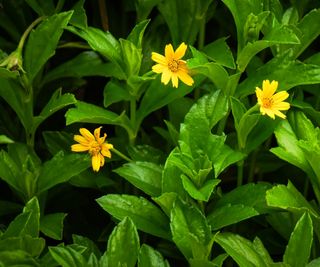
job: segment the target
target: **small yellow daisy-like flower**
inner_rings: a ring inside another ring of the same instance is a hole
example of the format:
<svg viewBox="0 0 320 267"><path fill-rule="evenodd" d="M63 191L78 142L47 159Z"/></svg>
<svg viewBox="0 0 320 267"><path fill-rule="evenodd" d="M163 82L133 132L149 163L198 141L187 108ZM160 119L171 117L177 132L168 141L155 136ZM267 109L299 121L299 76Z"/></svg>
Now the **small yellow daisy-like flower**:
<svg viewBox="0 0 320 267"><path fill-rule="evenodd" d="M73 144L70 149L74 152L81 152L88 151L92 158L92 167L94 171L98 172L100 168L104 165L105 162L104 157L111 158L111 154L110 150L114 146L105 142L107 135L105 134L100 138L100 131L102 127L94 129L94 136L90 131L85 128L80 128L79 132L82 135L74 135L74 140L80 144Z"/></svg>
<svg viewBox="0 0 320 267"><path fill-rule="evenodd" d="M152 70L156 73L162 73L161 82L167 85L171 79L173 87L178 87L178 80L180 79L181 81L189 86L193 85L194 81L189 74L189 70L187 66L185 61L181 59L185 54L187 46L184 42L177 48L175 52L171 44L165 45L165 56L164 56L153 51L151 56L152 60L159 64L157 64L152 67Z"/></svg>
<svg viewBox="0 0 320 267"><path fill-rule="evenodd" d="M285 119L286 117L281 111L287 110L290 108L290 104L287 102L282 102L289 97L289 95L286 91L282 91L277 93L275 93L277 89L278 85L278 82L273 80L270 84L270 80L264 80L262 86L262 90L258 87L257 86L255 90L258 102L260 106L260 112L264 115L266 114L273 119L275 119L275 115L279 116L281 118Z"/></svg>

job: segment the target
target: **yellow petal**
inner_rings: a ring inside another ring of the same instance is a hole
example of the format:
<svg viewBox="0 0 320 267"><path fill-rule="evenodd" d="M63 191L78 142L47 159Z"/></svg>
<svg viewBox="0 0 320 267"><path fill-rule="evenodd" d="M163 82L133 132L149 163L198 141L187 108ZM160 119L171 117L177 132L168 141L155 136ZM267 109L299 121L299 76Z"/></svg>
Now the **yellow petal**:
<svg viewBox="0 0 320 267"><path fill-rule="evenodd" d="M171 77L172 85L174 88L178 88L178 77L176 73L172 73Z"/></svg>
<svg viewBox="0 0 320 267"><path fill-rule="evenodd" d="M79 130L82 136L84 136L88 141L92 141L95 140L94 136L91 132L90 134L90 131L85 128L80 128L80 130Z"/></svg>
<svg viewBox="0 0 320 267"><path fill-rule="evenodd" d="M100 162L100 166L103 167L105 162L104 156L103 155L99 153Z"/></svg>
<svg viewBox="0 0 320 267"><path fill-rule="evenodd" d="M184 83L189 86L192 86L194 82L194 81L191 76L186 73L182 71L178 71L177 74L180 80Z"/></svg>
<svg viewBox="0 0 320 267"><path fill-rule="evenodd" d="M265 113L270 117L273 119L275 119L275 114L273 110L268 109L264 109Z"/></svg>
<svg viewBox="0 0 320 267"><path fill-rule="evenodd" d="M152 53L151 57L153 61L156 61L154 62L164 65L168 64L167 63L167 62L166 58L162 55L155 52L152 52Z"/></svg>
<svg viewBox="0 0 320 267"><path fill-rule="evenodd" d="M102 145L102 147L101 154L106 157L111 158L111 154L110 149L114 147L113 146L112 144L108 144L106 143Z"/></svg>
<svg viewBox="0 0 320 267"><path fill-rule="evenodd" d="M89 147L87 146L85 146L81 144L74 144L72 145L71 146L71 151L76 152L81 152L88 151L89 149Z"/></svg>
<svg viewBox="0 0 320 267"><path fill-rule="evenodd" d="M279 102L281 103L277 103L272 105L272 109L279 110L286 110L290 109L290 104L287 102Z"/></svg>
<svg viewBox="0 0 320 267"><path fill-rule="evenodd" d="M165 57L166 59L170 59L174 57L174 52L173 48L171 44L169 44L165 46Z"/></svg>
<svg viewBox="0 0 320 267"><path fill-rule="evenodd" d="M162 73L167 67L161 64L157 64L153 66L152 65L152 70L156 73Z"/></svg>
<svg viewBox="0 0 320 267"><path fill-rule="evenodd" d="M99 140L100 136L100 132L102 127L99 127L94 130L94 135L96 140Z"/></svg>
<svg viewBox="0 0 320 267"><path fill-rule="evenodd" d="M258 100L261 100L262 96L262 92L263 93L261 89L258 87L257 86L255 92Z"/></svg>
<svg viewBox="0 0 320 267"><path fill-rule="evenodd" d="M98 153L97 155L93 155L92 158L92 167L94 171L98 172L100 168L100 157Z"/></svg>
<svg viewBox="0 0 320 267"><path fill-rule="evenodd" d="M176 49L175 54L175 59L181 59L185 54L187 47L187 46L184 42L182 43L181 43L179 47Z"/></svg>
<svg viewBox="0 0 320 267"><path fill-rule="evenodd" d="M279 92L272 96L273 101L274 103L281 102L289 97L289 95L286 91L282 91L280 92Z"/></svg>
<svg viewBox="0 0 320 267"><path fill-rule="evenodd" d="M278 86L278 82L273 80L270 84L270 81L268 80L264 80L263 83L263 97L266 98L271 98L272 96L275 92Z"/></svg>
<svg viewBox="0 0 320 267"><path fill-rule="evenodd" d="M278 116L283 119L287 118L286 117L286 115L281 112L277 110L274 110L274 114Z"/></svg>
<svg viewBox="0 0 320 267"><path fill-rule="evenodd" d="M165 69L162 74L161 78L161 82L165 84L166 85L169 83L172 73L169 69Z"/></svg>
<svg viewBox="0 0 320 267"><path fill-rule="evenodd" d="M85 145L89 145L89 141L81 135L74 135L74 140L79 143Z"/></svg>

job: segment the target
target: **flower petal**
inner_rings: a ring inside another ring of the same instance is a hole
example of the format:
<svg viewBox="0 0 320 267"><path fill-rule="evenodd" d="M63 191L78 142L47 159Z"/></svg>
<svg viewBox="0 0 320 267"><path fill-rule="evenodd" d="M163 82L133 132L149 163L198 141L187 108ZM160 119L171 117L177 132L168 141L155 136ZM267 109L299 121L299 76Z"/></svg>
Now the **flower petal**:
<svg viewBox="0 0 320 267"><path fill-rule="evenodd" d="M90 141L85 138L81 135L74 135L74 140L79 143L83 145L89 145L89 143Z"/></svg>
<svg viewBox="0 0 320 267"><path fill-rule="evenodd" d="M92 167L94 171L98 172L100 168L100 158L99 154L95 154L97 155L93 155L92 158Z"/></svg>
<svg viewBox="0 0 320 267"><path fill-rule="evenodd" d="M194 81L191 76L187 73L183 71L178 71L177 74L180 80L184 83L189 86L192 86L194 83Z"/></svg>
<svg viewBox="0 0 320 267"><path fill-rule="evenodd" d="M87 151L89 150L89 146L85 146L81 144L75 144L71 145L71 151L76 152L82 152Z"/></svg>
<svg viewBox="0 0 320 267"><path fill-rule="evenodd" d="M272 96L273 102L276 103L281 102L289 97L289 95L286 91L282 91L280 92L279 92Z"/></svg>
<svg viewBox="0 0 320 267"><path fill-rule="evenodd" d="M178 78L177 73L172 73L171 77L172 85L174 88L178 88L178 80L179 82Z"/></svg>
<svg viewBox="0 0 320 267"><path fill-rule="evenodd" d="M100 166L103 167L105 162L104 156L103 155L99 153L100 162Z"/></svg>
<svg viewBox="0 0 320 267"><path fill-rule="evenodd" d="M113 146L114 145L105 143L104 145L103 143L101 150L101 154L106 157L111 158L111 154L110 149L114 148L113 147Z"/></svg>
<svg viewBox="0 0 320 267"><path fill-rule="evenodd" d="M152 52L151 59L157 63L164 65L168 64L167 63L167 59L162 55L155 52Z"/></svg>
<svg viewBox="0 0 320 267"><path fill-rule="evenodd" d="M265 98L271 98L273 94L274 94L278 86L278 82L273 80L270 84L270 81L268 80L264 80L263 83L263 93L262 97Z"/></svg>
<svg viewBox="0 0 320 267"><path fill-rule="evenodd" d="M172 73L169 69L165 69L162 74L161 78L161 82L165 84L166 85L169 83Z"/></svg>
<svg viewBox="0 0 320 267"><path fill-rule="evenodd" d="M275 114L273 110L269 109L264 109L265 113L270 117L273 119L275 119Z"/></svg>
<svg viewBox="0 0 320 267"><path fill-rule="evenodd" d="M187 45L183 42L184 43L181 43L179 47L176 49L174 57L176 58L174 59L180 59L184 56L187 49Z"/></svg>
<svg viewBox="0 0 320 267"><path fill-rule="evenodd" d="M274 110L274 114L278 116L283 119L287 118L286 117L286 115L281 112L277 110Z"/></svg>
<svg viewBox="0 0 320 267"><path fill-rule="evenodd" d="M153 66L152 65L152 70L156 73L162 73L166 68L167 70L167 66L165 66L161 64L157 64Z"/></svg>
<svg viewBox="0 0 320 267"><path fill-rule="evenodd" d="M90 131L85 128L80 128L80 130L79 130L82 136L83 136L89 141L91 141L95 140L94 136Z"/></svg>
<svg viewBox="0 0 320 267"><path fill-rule="evenodd" d="M174 58L174 53L175 55L173 48L171 44L169 44L165 46L165 57L167 60L170 59Z"/></svg>
<svg viewBox="0 0 320 267"><path fill-rule="evenodd" d="M102 127L99 127L94 130L94 135L96 140L99 140L100 136L100 132Z"/></svg>
<svg viewBox="0 0 320 267"><path fill-rule="evenodd" d="M273 103L272 109L277 110L288 110L290 108L290 104L287 102L282 102L274 104Z"/></svg>

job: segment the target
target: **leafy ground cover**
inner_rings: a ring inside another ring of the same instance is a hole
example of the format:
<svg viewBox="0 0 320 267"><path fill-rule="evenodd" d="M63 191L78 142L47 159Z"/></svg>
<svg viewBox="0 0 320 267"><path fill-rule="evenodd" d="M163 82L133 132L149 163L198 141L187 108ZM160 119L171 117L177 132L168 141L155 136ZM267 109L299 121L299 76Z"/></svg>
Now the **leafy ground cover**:
<svg viewBox="0 0 320 267"><path fill-rule="evenodd" d="M0 6L0 267L15 266L118 267L188 266L201 267L236 266L247 267L263 266L320 267L320 111L320 54L319 50L320 18L320 2L315 0L137 0L107 1L1 0Z"/></svg>

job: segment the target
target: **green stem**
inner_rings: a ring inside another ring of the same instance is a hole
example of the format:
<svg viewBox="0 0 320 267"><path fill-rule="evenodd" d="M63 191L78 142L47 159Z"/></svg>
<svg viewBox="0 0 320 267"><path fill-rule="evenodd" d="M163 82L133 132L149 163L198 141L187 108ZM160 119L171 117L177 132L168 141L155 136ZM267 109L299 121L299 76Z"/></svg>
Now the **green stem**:
<svg viewBox="0 0 320 267"><path fill-rule="evenodd" d="M136 101L135 99L131 99L130 102L130 119L132 127L136 130L135 131L134 135L129 136L129 140L131 145L134 145L136 136L136 131L138 130L136 126Z"/></svg>
<svg viewBox="0 0 320 267"><path fill-rule="evenodd" d="M113 148L110 150L125 160L129 162L133 162L133 160L128 157L118 150L114 148Z"/></svg>
<svg viewBox="0 0 320 267"><path fill-rule="evenodd" d="M241 186L243 183L243 174L244 166L244 162L242 159L239 163L238 161L237 168L237 187Z"/></svg>
<svg viewBox="0 0 320 267"><path fill-rule="evenodd" d="M256 161L258 152L258 150L255 150L252 155L251 158L249 172L248 179L248 183L252 183L254 179L254 174L256 165Z"/></svg>
<svg viewBox="0 0 320 267"><path fill-rule="evenodd" d="M63 48L72 48L87 49L85 50L90 49L90 46L83 43L77 42L70 42L60 45L57 47L58 49Z"/></svg>
<svg viewBox="0 0 320 267"><path fill-rule="evenodd" d="M46 16L42 16L38 18L30 24L28 28L26 29L21 38L19 42L17 50L18 50L22 51L24 44L29 34L34 27L39 23L46 18Z"/></svg>
<svg viewBox="0 0 320 267"><path fill-rule="evenodd" d="M205 33L206 21L206 17L204 14L204 16L201 20L200 28L199 30L198 45L198 49L201 50L203 49L205 41Z"/></svg>

